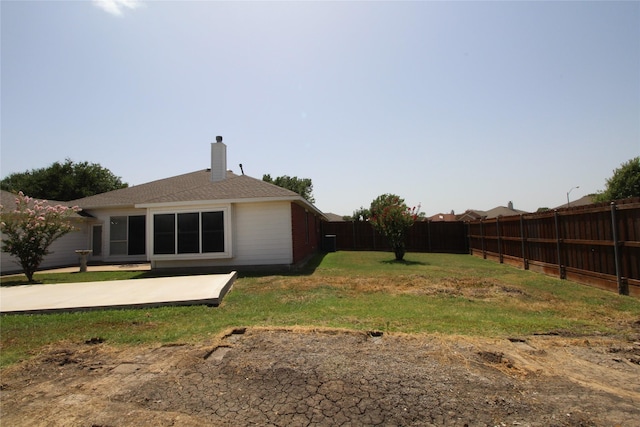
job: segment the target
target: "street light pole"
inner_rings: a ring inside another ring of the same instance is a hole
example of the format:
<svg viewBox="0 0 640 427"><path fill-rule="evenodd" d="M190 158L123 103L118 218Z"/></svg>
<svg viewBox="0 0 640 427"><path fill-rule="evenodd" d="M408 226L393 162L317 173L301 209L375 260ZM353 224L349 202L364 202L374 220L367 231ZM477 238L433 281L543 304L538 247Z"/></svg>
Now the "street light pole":
<svg viewBox="0 0 640 427"><path fill-rule="evenodd" d="M578 186L576 186L572 188L567 192L567 208L571 207L570 206L569 194L570 194L573 189L577 189L581 187Z"/></svg>

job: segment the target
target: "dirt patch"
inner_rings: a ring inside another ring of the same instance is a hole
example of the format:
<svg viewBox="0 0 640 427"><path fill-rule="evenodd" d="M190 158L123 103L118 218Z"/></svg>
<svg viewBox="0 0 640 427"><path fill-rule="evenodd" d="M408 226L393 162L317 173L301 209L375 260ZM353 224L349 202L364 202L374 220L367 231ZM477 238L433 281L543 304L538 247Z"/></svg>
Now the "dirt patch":
<svg viewBox="0 0 640 427"><path fill-rule="evenodd" d="M599 337L532 336L497 339L388 334L326 330L279 330L254 328L231 331L208 345L115 348L97 339L51 347L36 358L2 371L1 395L2 425L61 426L125 426L129 425L186 426L212 425L321 426L351 425L418 426L444 425L459 426L634 426L640 417L640 343Z"/></svg>
<svg viewBox="0 0 640 427"><path fill-rule="evenodd" d="M377 278L374 282L368 277L305 277L271 276L258 279L252 291L257 293L270 291L277 289L284 291L295 291L296 295L288 294L284 297L287 301L298 301L313 298L307 291L330 290L338 290L348 295L360 295L370 293L384 293L388 295L442 295L452 297L461 297L485 300L508 299L513 303L513 298L518 298L530 304L531 298L524 289L505 285L494 279L487 279L447 277L435 279L425 275L396 275L386 278Z"/></svg>

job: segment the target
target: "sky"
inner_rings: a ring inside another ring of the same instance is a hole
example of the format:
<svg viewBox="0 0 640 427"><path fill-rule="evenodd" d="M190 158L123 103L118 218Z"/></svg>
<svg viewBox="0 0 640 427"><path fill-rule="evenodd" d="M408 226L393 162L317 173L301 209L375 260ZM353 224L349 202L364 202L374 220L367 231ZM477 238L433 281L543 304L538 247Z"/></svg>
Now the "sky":
<svg viewBox="0 0 640 427"><path fill-rule="evenodd" d="M0 177L65 161L99 163L131 186L210 167L210 145L219 134L227 145L227 168L261 179L264 174L311 178L317 208L346 216L385 193L395 193L428 215L473 209L487 210L513 202L515 209L530 211L562 204L605 189L606 181L621 164L640 155L640 1L537 2L327 1L249 2L195 1L0 1Z"/></svg>

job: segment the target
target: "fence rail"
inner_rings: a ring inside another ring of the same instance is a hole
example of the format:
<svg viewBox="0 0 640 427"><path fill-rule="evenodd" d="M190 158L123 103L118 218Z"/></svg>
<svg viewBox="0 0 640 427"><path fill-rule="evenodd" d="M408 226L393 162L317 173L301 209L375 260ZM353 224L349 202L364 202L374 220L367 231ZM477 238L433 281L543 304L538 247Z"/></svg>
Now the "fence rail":
<svg viewBox="0 0 640 427"><path fill-rule="evenodd" d="M406 242L406 251L419 252L469 253L466 225L463 221L451 222L440 222L425 221L414 223L408 231ZM335 236L336 250L375 250L386 251L392 250L386 238L374 230L368 222L353 221L345 222L322 222L322 236L330 235Z"/></svg>
<svg viewBox="0 0 640 427"><path fill-rule="evenodd" d="M616 291L621 294L640 296L640 197L606 204L598 204L552 211L536 214L527 214L474 221L469 223L469 247L472 254L556 276Z"/></svg>

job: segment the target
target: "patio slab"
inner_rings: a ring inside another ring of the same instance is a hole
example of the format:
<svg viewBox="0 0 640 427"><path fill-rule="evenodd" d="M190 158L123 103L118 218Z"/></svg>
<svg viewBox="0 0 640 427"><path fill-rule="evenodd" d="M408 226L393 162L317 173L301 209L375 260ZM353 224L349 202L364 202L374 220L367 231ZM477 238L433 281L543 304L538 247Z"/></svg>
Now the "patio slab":
<svg viewBox="0 0 640 427"><path fill-rule="evenodd" d="M129 308L152 307L171 305L201 305L218 306L238 275L236 271L226 274L164 277L156 278L44 285L29 285L10 287L0 287L0 314L43 313L61 311L71 311L112 308Z"/></svg>

